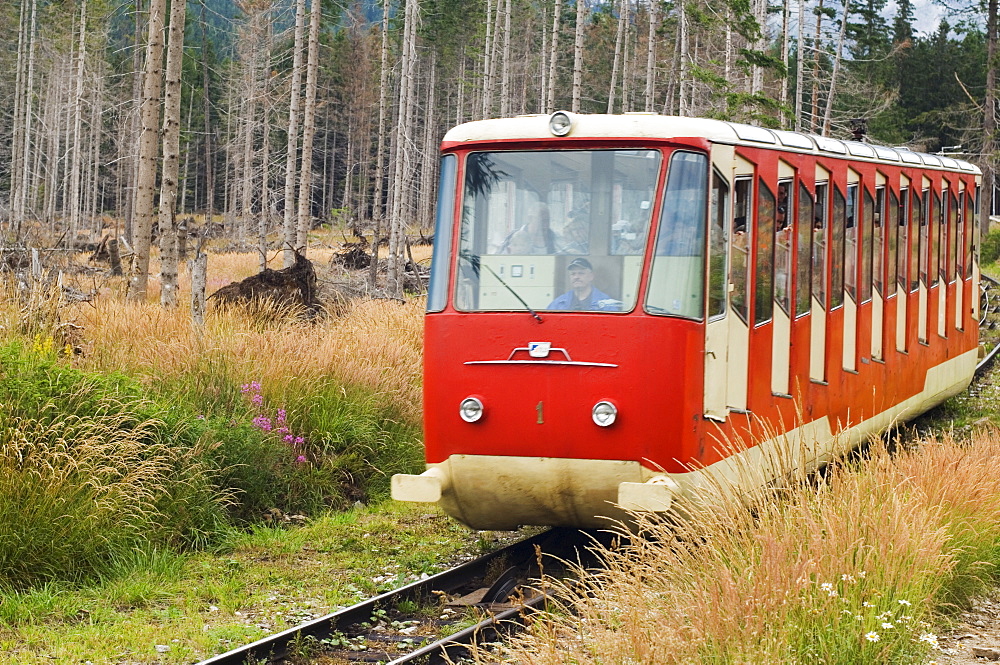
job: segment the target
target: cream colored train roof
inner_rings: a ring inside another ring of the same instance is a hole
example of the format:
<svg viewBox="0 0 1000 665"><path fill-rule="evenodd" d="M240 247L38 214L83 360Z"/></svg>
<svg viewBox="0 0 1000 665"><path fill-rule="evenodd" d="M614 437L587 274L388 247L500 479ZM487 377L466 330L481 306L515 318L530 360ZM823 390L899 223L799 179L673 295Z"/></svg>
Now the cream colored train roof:
<svg viewBox="0 0 1000 665"><path fill-rule="evenodd" d="M971 163L946 156L915 152L901 147L894 148L855 141L844 141L816 135L760 127L711 119L661 115L650 113L629 113L618 115L566 113L572 120L572 127L567 138L656 138L703 137L709 141L733 145L768 146L785 151L822 154L866 161L911 165L981 174L980 169ZM460 142L527 139L556 139L549 130L549 115L538 114L465 123L447 131L444 142Z"/></svg>

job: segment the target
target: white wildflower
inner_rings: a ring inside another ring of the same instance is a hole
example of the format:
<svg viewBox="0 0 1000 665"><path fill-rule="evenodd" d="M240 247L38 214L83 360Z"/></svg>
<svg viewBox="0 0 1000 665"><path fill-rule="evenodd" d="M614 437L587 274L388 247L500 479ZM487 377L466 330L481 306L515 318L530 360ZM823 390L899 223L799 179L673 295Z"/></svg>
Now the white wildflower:
<svg viewBox="0 0 1000 665"><path fill-rule="evenodd" d="M865 639L871 642L879 642L880 638L879 634L873 631L872 631L865 634Z"/></svg>

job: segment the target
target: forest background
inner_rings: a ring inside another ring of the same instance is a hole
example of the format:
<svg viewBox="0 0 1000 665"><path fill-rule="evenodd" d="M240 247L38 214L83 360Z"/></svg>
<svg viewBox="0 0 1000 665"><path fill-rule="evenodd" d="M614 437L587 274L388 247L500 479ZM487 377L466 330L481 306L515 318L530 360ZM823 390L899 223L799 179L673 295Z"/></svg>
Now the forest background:
<svg viewBox="0 0 1000 665"><path fill-rule="evenodd" d="M7 243L39 245L32 232L75 246L120 236L134 252L129 294L144 295L151 242L160 242L164 305L176 302L176 238L183 229L223 233L238 248L259 252L262 264L283 248L285 267L304 246L307 231L326 222L390 240L388 290L399 294L406 232L431 233L440 138L449 127L468 120L562 109L590 113L638 111L713 117L850 138L860 122L874 141L960 155L984 167L988 192L994 162L996 3L928 8L945 18L928 34L916 33L912 1L856 0L595 1L533 0L343 0L195 0L171 5L165 0L26 0L0 3L0 215Z"/></svg>

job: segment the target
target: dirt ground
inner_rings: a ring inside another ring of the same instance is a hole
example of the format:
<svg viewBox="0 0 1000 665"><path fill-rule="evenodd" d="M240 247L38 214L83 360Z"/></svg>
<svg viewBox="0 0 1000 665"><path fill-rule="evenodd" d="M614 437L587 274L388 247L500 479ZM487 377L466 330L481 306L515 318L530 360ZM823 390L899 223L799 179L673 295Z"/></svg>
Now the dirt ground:
<svg viewBox="0 0 1000 665"><path fill-rule="evenodd" d="M949 633L937 636L940 647L940 656L934 661L940 665L966 665L981 664L993 661L1000 661L1000 594L977 600L970 611L961 613L958 617L959 621Z"/></svg>

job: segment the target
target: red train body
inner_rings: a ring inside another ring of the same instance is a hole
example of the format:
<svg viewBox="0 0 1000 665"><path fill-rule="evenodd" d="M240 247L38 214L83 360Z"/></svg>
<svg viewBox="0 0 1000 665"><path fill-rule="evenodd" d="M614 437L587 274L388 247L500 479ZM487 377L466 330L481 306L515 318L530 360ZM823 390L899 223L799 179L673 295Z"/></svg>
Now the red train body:
<svg viewBox="0 0 1000 665"><path fill-rule="evenodd" d="M742 491L774 479L777 455L808 467L896 421L919 414L968 386L977 359L978 274L975 253L979 172L974 166L944 157L708 120L649 115L585 116L558 114L467 123L444 137L439 216L425 329L425 474L393 477L394 498L438 502L448 513L474 529L505 529L527 524L597 527L629 510L667 510L679 494L694 495L720 480Z"/></svg>

